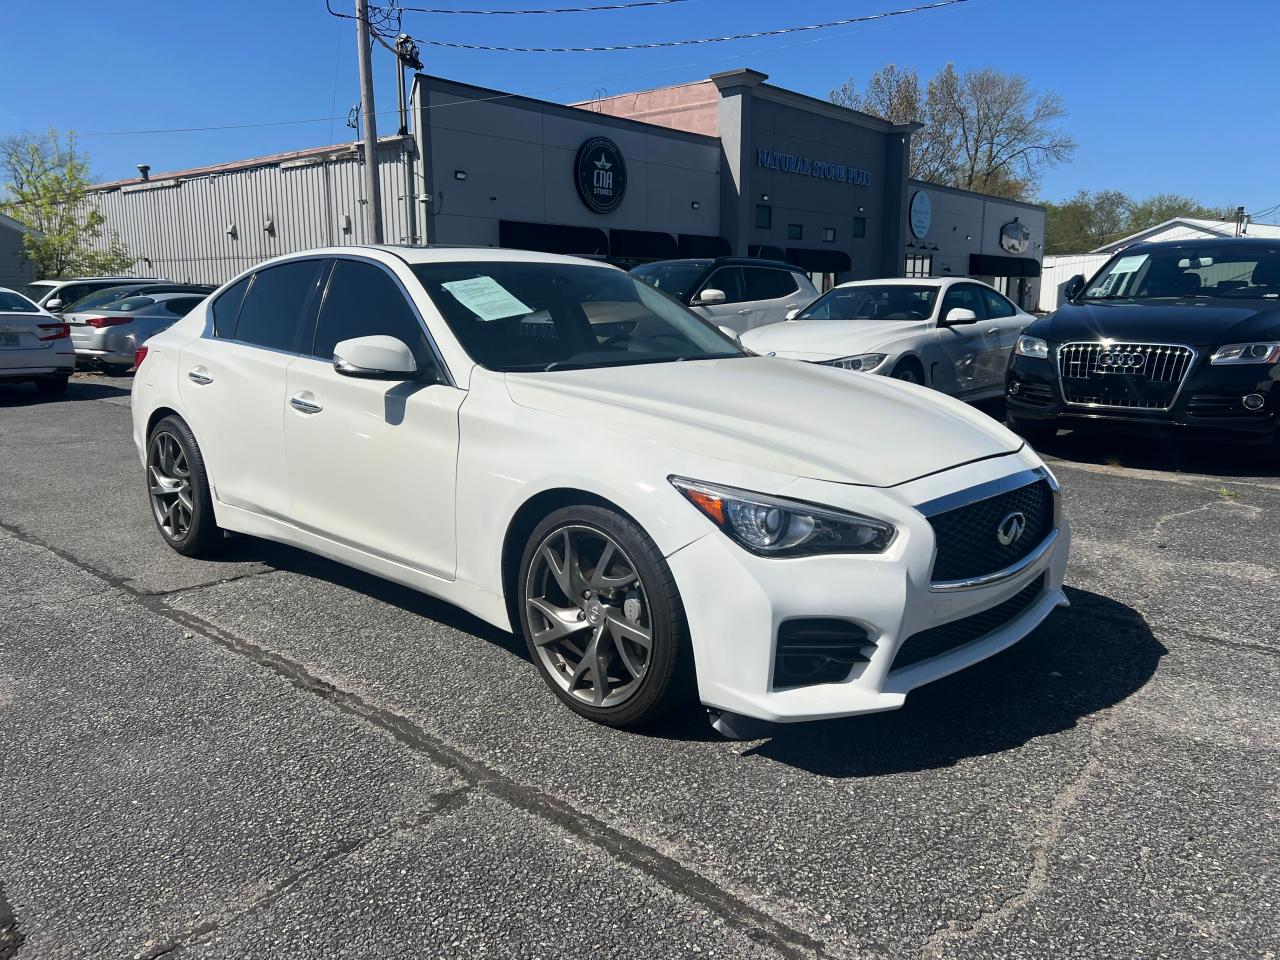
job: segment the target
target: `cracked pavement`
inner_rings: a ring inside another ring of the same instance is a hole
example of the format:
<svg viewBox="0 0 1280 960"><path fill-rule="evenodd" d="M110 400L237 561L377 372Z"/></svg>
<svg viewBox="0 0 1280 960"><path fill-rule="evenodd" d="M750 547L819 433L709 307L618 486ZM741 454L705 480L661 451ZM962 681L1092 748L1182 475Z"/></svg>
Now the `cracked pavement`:
<svg viewBox="0 0 1280 960"><path fill-rule="evenodd" d="M1060 437L1048 451L1077 536L1067 586L1073 604L1008 653L912 694L903 711L790 728L767 740L726 743L693 714L637 735L596 727L567 712L541 683L519 642L436 600L288 548L238 537L216 563L187 560L165 549L152 529L128 428L128 380L78 375L64 401L40 401L28 387L0 387L0 948L0 957L657 957L1002 958L1085 957L1270 958L1280 954L1280 622L1280 479L1237 451L1172 448L1115 437Z"/></svg>

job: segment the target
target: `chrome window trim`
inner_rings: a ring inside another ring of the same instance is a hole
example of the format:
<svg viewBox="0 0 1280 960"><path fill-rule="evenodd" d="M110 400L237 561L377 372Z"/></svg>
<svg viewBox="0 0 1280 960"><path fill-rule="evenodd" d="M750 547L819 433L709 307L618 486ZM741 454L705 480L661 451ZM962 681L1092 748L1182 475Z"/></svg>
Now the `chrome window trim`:
<svg viewBox="0 0 1280 960"><path fill-rule="evenodd" d="M1010 566L988 574L956 580L930 581L930 592L951 592L989 586L1016 577L1040 560L1052 547L1058 538L1062 522L1060 488L1052 473L1045 467L1036 467L1014 473L916 505L915 509L928 518L963 507L1028 486L1043 480L1048 483L1053 497L1053 526L1044 539L1030 554ZM936 559L936 542L930 566L931 573Z"/></svg>
<svg viewBox="0 0 1280 960"><path fill-rule="evenodd" d="M1175 392L1168 405L1163 407L1147 407L1074 402L1067 399L1065 379L1062 373L1062 352L1064 348L1076 346L1092 347L1107 344L1105 340L1083 341L1069 341L1057 345L1055 349L1054 367L1064 405L1079 409L1118 410L1156 412L1168 412L1174 408L1192 372L1199 357L1199 352L1189 345L1181 343L1172 343L1141 340L1113 340L1108 342L1134 346L1168 347L1186 350L1189 354L1186 368Z"/></svg>

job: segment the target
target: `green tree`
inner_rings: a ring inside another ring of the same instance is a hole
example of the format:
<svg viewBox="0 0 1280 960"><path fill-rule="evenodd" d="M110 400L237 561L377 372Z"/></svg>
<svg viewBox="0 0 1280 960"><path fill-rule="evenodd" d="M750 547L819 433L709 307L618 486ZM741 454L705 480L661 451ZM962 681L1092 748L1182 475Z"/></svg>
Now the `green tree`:
<svg viewBox="0 0 1280 960"><path fill-rule="evenodd" d="M909 175L930 182L1016 199L1025 199L1033 194L1043 170L1069 159L1077 146L1074 140L1056 125L1066 114L1060 98L1054 93L1039 94L1030 88L1027 78L989 68L958 73L950 63L929 80L922 94L916 72L889 64L872 75L863 94L852 79L829 94L830 101L898 123L916 122L922 126L913 137Z"/></svg>
<svg viewBox="0 0 1280 960"><path fill-rule="evenodd" d="M1209 207L1190 197L1166 193L1135 200L1122 192L1113 190L1093 192L1082 191L1061 202L1041 201L1046 208L1046 254L1087 253L1105 244L1178 217L1231 221L1236 217L1233 209Z"/></svg>
<svg viewBox="0 0 1280 960"><path fill-rule="evenodd" d="M25 252L36 265L38 277L49 278L72 275L94 275L120 273L130 268L134 260L116 234L104 231L105 219L89 195L89 157L77 147L74 132L63 136L52 129L44 135L22 134L0 139L0 173L4 178L0 210L38 232L24 235Z"/></svg>

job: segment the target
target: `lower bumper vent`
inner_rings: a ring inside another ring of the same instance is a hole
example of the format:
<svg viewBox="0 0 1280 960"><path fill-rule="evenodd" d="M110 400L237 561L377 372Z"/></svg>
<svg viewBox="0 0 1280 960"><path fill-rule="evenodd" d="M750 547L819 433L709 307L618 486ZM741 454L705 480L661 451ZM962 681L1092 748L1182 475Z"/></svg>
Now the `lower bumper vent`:
<svg viewBox="0 0 1280 960"><path fill-rule="evenodd" d="M918 632L904 641L893 661L891 671L898 670L951 651L982 638L1004 626L1028 609L1039 597L1045 586L1045 576L1042 575L1014 596L999 605L964 618Z"/></svg>
<svg viewBox="0 0 1280 960"><path fill-rule="evenodd" d="M861 652L863 648L874 645L865 629L848 621L831 618L804 618L785 621L779 628L774 668L774 688L784 688L815 684L840 682L846 679L856 664L868 662L869 658Z"/></svg>

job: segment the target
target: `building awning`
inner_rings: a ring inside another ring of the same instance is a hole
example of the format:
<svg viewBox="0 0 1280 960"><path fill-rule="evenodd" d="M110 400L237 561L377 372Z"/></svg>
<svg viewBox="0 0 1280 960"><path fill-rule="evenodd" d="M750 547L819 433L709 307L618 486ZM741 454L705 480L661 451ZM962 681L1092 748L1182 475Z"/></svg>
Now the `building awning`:
<svg viewBox="0 0 1280 960"><path fill-rule="evenodd" d="M678 254L677 242L671 234L661 232L618 229L609 230L610 256L617 259L646 260L661 260L675 258Z"/></svg>
<svg viewBox="0 0 1280 960"><path fill-rule="evenodd" d="M683 258L715 258L732 256L732 248L728 241L719 236L680 234L678 238L678 257Z"/></svg>
<svg viewBox="0 0 1280 960"><path fill-rule="evenodd" d="M605 233L598 228L501 220L499 224L499 243L501 247L569 255L588 256L606 256L609 252L609 243Z"/></svg>
<svg viewBox="0 0 1280 960"><path fill-rule="evenodd" d="M793 248L788 247L785 258L788 262L814 273L837 273L852 271L851 259L847 251L832 249Z"/></svg>
<svg viewBox="0 0 1280 960"><path fill-rule="evenodd" d="M1016 257L976 254L970 254L969 272L971 276L1012 277L1041 277L1041 263L1033 258Z"/></svg>

